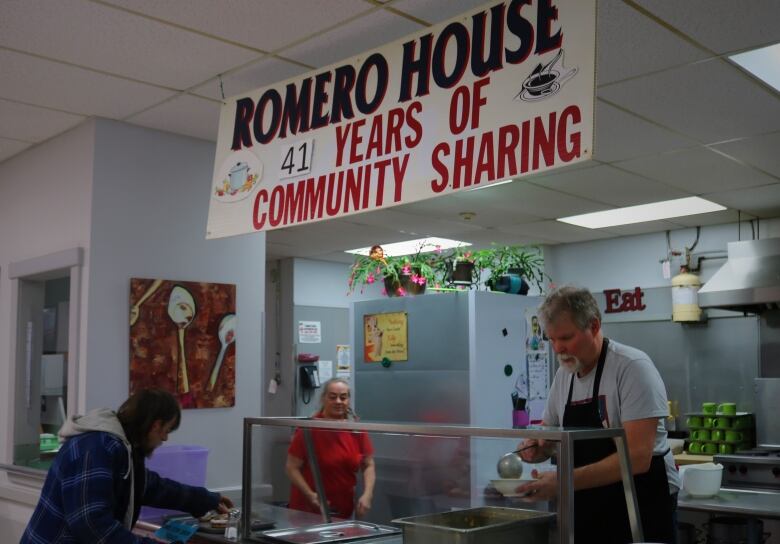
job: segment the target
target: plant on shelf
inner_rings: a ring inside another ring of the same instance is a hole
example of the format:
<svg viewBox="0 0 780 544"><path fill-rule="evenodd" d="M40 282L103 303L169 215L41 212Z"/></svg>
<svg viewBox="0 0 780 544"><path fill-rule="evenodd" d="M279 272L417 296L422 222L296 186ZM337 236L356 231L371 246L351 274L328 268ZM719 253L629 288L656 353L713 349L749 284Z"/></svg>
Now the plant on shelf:
<svg viewBox="0 0 780 544"><path fill-rule="evenodd" d="M385 254L381 246L376 245L371 248L369 255L357 255L350 272L348 293L352 293L359 285L362 292L365 285L370 285L378 281L384 282L384 294L391 296L403 296L409 294L422 294L427 286L435 281L435 274L432 265L435 259L426 250L426 246L421 246L414 254L395 257Z"/></svg>
<svg viewBox="0 0 780 544"><path fill-rule="evenodd" d="M534 285L543 293L545 279L551 279L544 271L544 259L539 246L495 246L481 251L478 260L483 269L489 269L489 276L484 285L490 289L523 294L527 294L530 283Z"/></svg>
<svg viewBox="0 0 780 544"><path fill-rule="evenodd" d="M477 254L470 246L463 245L455 247L444 253L440 252L433 264L433 268L436 276L437 281L444 285L468 286L473 282L475 268L477 268L476 262Z"/></svg>

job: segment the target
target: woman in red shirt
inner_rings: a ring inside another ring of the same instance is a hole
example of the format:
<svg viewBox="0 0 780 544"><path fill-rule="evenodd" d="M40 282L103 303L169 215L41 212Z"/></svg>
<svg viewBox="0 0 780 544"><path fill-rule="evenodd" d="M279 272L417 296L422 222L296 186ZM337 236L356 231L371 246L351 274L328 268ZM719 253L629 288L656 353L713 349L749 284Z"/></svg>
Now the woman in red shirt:
<svg viewBox="0 0 780 544"><path fill-rule="evenodd" d="M338 517L349 518L355 509L358 518L364 516L371 507L375 478L375 467L373 457L373 447L367 435L362 432L322 430L312 430L312 437L326 497L331 511ZM302 432L299 428L295 433L288 451L286 471L292 483L289 508L316 513L320 513L320 506L307 457L305 444ZM350 391L347 381L335 377L324 384L321 399L321 408L313 417L325 419L347 419L349 414ZM363 470L364 491L355 505L356 474L359 469Z"/></svg>

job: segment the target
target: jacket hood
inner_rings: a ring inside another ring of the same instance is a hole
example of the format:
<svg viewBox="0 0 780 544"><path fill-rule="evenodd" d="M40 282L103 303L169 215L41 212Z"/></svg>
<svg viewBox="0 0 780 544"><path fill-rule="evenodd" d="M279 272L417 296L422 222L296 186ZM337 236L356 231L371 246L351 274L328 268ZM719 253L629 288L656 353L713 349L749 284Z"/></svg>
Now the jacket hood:
<svg viewBox="0 0 780 544"><path fill-rule="evenodd" d="M110 433L118 437L129 447L129 442L126 436L123 428L114 411L104 408L100 408L91 411L82 416L71 416L63 425L58 434L61 440L62 440L88 432L99 431Z"/></svg>

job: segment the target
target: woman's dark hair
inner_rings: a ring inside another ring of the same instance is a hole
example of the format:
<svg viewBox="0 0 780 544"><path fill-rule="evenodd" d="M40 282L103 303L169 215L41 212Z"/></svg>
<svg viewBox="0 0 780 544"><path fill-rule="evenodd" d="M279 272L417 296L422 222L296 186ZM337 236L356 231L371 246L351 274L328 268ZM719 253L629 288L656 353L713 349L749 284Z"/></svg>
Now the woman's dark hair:
<svg viewBox="0 0 780 544"><path fill-rule="evenodd" d="M131 445L136 446L143 446L155 421L161 420L165 423L175 420L171 430L177 429L180 423L181 411L177 399L167 391L155 389L145 389L131 395L119 408L117 416Z"/></svg>

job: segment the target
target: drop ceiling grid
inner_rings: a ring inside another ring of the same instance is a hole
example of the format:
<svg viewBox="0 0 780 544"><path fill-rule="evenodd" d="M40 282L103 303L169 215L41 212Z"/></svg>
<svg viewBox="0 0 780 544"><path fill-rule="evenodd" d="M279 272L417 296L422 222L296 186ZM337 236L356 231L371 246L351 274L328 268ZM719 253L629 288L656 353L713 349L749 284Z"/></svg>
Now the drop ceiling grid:
<svg viewBox="0 0 780 544"><path fill-rule="evenodd" d="M597 85L602 85L652 72L686 64L708 58L709 54L692 45L623 2L608 0L598 2Z"/></svg>
<svg viewBox="0 0 780 544"><path fill-rule="evenodd" d="M738 210L764 218L777 217L780 213L780 184L773 184L765 186L750 188L748 189L727 191L703 195L715 202L733 209Z"/></svg>
<svg viewBox="0 0 780 544"><path fill-rule="evenodd" d="M106 0L111 4L158 18L225 40L244 44L248 47L270 52L317 34L358 14L370 11L373 7L361 0L233 0L229 3L203 0Z"/></svg>
<svg viewBox="0 0 780 544"><path fill-rule="evenodd" d="M310 70L299 65L284 60L269 56L222 77L222 86L226 97L234 96L255 89L274 84L299 75ZM219 79L218 77L210 80L192 90L193 94L222 101Z"/></svg>
<svg viewBox="0 0 780 544"><path fill-rule="evenodd" d="M75 114L88 116L93 115L116 119L119 119L171 97L174 93L163 89L31 56L0 49L0 64L3 76L0 80L0 98L62 110Z"/></svg>
<svg viewBox="0 0 780 544"><path fill-rule="evenodd" d="M599 161L610 163L648 155L652 155L677 149L701 145L693 140L686 138L656 124L645 120L638 116L615 107L602 100L596 100L594 158Z"/></svg>
<svg viewBox="0 0 780 544"><path fill-rule="evenodd" d="M668 153L655 157L648 157L617 163L621 168L677 187L692 194L701 194L775 183L776 179L725 157L705 147L701 147Z"/></svg>
<svg viewBox="0 0 780 544"><path fill-rule="evenodd" d="M16 140L0 137L0 161L3 161L28 148L31 147L32 144Z"/></svg>
<svg viewBox="0 0 780 544"><path fill-rule="evenodd" d="M704 143L714 143L777 130L777 123L780 118L780 99L727 62L717 59L642 77L600 88L598 94L607 100L647 118L656 120L662 125Z"/></svg>
<svg viewBox="0 0 780 544"><path fill-rule="evenodd" d="M632 173L623 171L609 165L601 165L594 168L576 172L547 176L534 181L534 184L575 196L594 199L618 207L635 205L690 196L690 193Z"/></svg>
<svg viewBox="0 0 780 544"><path fill-rule="evenodd" d="M11 139L32 143L39 142L48 138L53 133L59 133L75 126L83 121L86 117L61 112L48 110L16 102L0 99L0 136Z"/></svg>
<svg viewBox="0 0 780 544"><path fill-rule="evenodd" d="M442 217L427 214L423 215L410 213L406 210L407 206L396 206L398 207L353 215L348 218L351 223L357 225L386 226L393 226L400 231L421 233L426 236L430 235L445 236L453 232L470 231L477 231L482 228L458 217L446 219Z"/></svg>
<svg viewBox="0 0 780 544"><path fill-rule="evenodd" d="M553 220L544 220L503 227L499 230L509 234L513 234L533 239L546 240L551 240L560 243L570 243L601 239L605 239L615 235L601 230L589 229L568 224Z"/></svg>
<svg viewBox="0 0 780 544"><path fill-rule="evenodd" d="M644 7L669 24L690 36L710 49L719 53L738 51L780 41L780 3L775 0L754 0L734 2L733 0L685 0L685 2L664 0L633 0L638 4ZM729 14L725 25L724 14Z"/></svg>
<svg viewBox="0 0 780 544"><path fill-rule="evenodd" d="M220 104L209 100L186 94L182 94L159 104L141 113L129 117L125 120L132 123L154 129L186 135L206 140L213 141L218 129L220 108Z"/></svg>
<svg viewBox="0 0 780 544"><path fill-rule="evenodd" d="M780 137L780 132L774 132L772 133L714 145L712 147L729 155L761 169L774 176L780 178Z"/></svg>
<svg viewBox="0 0 780 544"><path fill-rule="evenodd" d="M120 74L131 79L176 89L187 88L208 78L228 67L244 63L258 56L255 52L109 7L84 0L63 0L55 2L44 0L26 0L3 7L3 30L0 34L0 45L115 75ZM85 21L89 21L88 30L84 29Z"/></svg>
<svg viewBox="0 0 780 544"><path fill-rule="evenodd" d="M278 51L283 56L311 66L322 67L362 54L420 30L426 27L386 10L377 10L366 15L348 25L317 35L298 45Z"/></svg>

